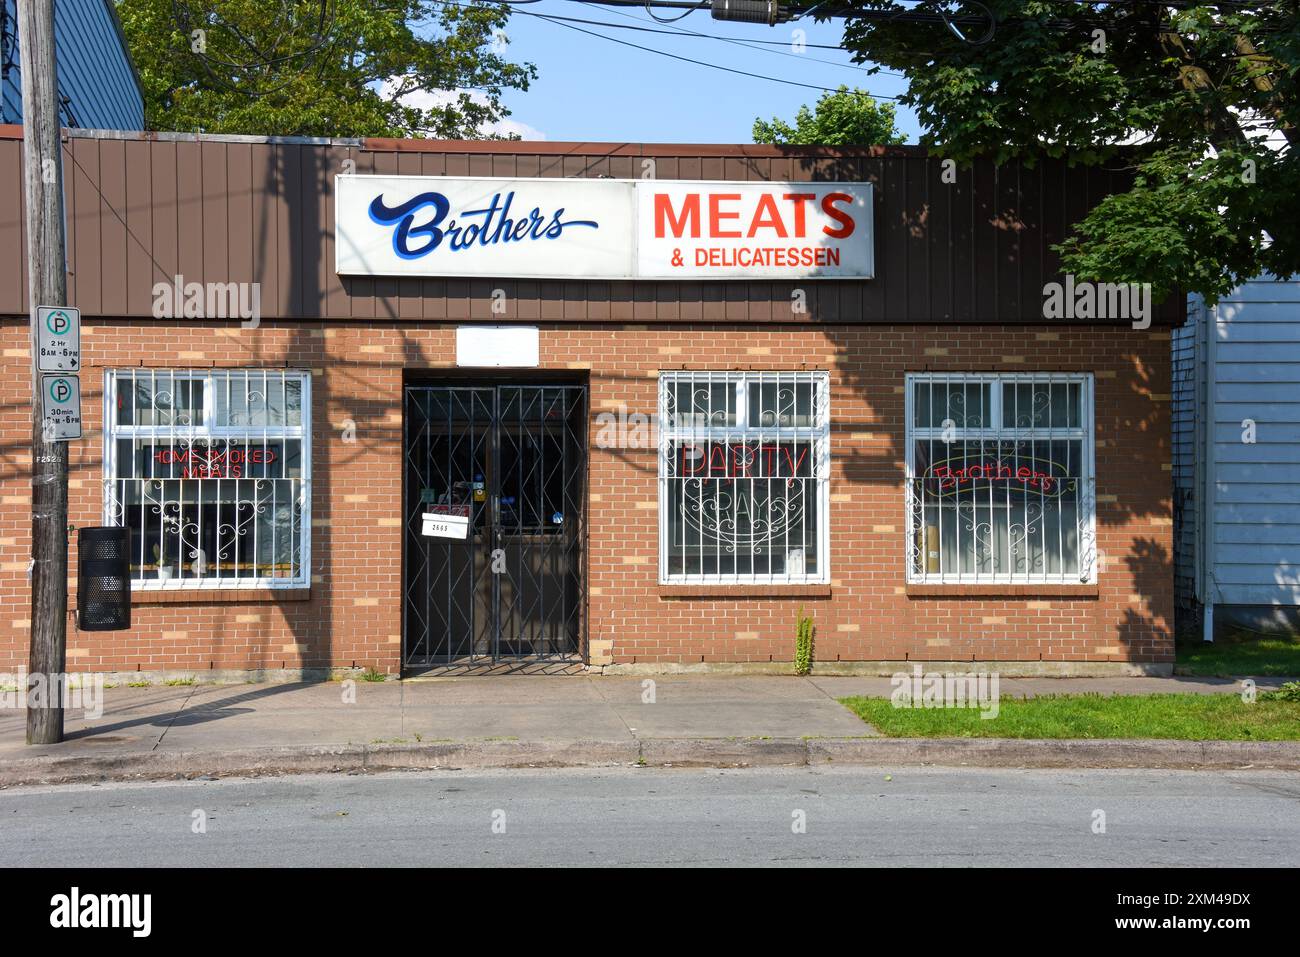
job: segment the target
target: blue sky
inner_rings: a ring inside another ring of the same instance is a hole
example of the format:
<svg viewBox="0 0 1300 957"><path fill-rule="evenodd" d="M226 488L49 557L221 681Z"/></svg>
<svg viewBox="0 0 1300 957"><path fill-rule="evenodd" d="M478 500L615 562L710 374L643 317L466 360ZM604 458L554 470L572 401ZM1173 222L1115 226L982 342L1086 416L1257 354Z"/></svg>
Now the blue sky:
<svg viewBox="0 0 1300 957"><path fill-rule="evenodd" d="M839 45L842 38L841 22L796 22L772 27L714 21L705 8L672 25L656 24L643 8L607 7L570 0L543 0L518 7L506 29L510 59L535 63L540 76L527 93L511 93L505 100L523 137L553 140L750 143L755 116L791 118L802 103L813 103L822 92L728 73L624 46L525 14L538 13L669 30L676 28L744 41L765 40L790 44L794 29L806 30L806 43ZM715 40L580 24L571 25L642 46L738 70L825 87L855 85L878 94L899 94L906 81L885 75L868 76L842 49L809 49L795 54L788 45L758 48ZM914 115L900 108L898 125L913 143L919 132ZM659 16L671 16L675 11L657 8Z"/></svg>

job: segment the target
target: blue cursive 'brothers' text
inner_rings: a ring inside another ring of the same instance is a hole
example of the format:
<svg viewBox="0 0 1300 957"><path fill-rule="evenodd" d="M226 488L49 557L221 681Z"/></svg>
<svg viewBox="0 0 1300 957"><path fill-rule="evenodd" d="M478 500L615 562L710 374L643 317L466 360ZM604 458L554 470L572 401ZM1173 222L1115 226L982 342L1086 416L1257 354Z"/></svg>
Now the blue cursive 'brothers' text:
<svg viewBox="0 0 1300 957"><path fill-rule="evenodd" d="M384 204L382 194L375 197L369 207L370 218L377 224L396 227L393 233L393 249L402 259L417 259L444 245L451 251L460 251L476 245L487 247L494 244L558 238L568 229L575 227L599 228L598 222L587 220L564 220L565 207L558 208L547 218L538 207L514 220L510 215L515 192L494 194L487 208L460 211L457 219L447 220L452 205L444 194L432 191L419 194L404 203L391 207ZM431 210L429 218L420 224L415 223L416 215L427 207Z"/></svg>

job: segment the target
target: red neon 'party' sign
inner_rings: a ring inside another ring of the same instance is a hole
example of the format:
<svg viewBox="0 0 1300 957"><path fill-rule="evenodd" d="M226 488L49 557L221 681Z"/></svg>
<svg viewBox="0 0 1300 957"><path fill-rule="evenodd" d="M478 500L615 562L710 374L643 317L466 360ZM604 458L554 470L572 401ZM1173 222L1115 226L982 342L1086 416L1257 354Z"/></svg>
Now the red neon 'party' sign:
<svg viewBox="0 0 1300 957"><path fill-rule="evenodd" d="M806 445L794 450L789 444L753 443L696 445L687 443L680 448L680 475L713 478L798 478L800 467L806 459L809 449Z"/></svg>

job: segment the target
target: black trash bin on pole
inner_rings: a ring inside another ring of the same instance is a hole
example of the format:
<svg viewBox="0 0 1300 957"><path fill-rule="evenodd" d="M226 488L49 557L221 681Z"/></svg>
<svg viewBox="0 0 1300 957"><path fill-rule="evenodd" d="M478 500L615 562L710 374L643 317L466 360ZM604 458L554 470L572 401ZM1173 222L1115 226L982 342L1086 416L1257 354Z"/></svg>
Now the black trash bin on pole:
<svg viewBox="0 0 1300 957"><path fill-rule="evenodd" d="M78 582L77 595L78 627L84 631L126 630L130 628L131 607L130 558L131 532L129 527L85 527L78 530Z"/></svg>

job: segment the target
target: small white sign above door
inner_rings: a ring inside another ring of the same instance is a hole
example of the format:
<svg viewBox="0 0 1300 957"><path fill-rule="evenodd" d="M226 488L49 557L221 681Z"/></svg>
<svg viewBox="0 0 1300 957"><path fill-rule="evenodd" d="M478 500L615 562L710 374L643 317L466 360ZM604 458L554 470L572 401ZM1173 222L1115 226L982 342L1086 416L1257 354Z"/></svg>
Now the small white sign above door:
<svg viewBox="0 0 1300 957"><path fill-rule="evenodd" d="M459 326L456 332L456 364L460 367L494 367L533 368L540 366L540 343L538 326Z"/></svg>
<svg viewBox="0 0 1300 957"><path fill-rule="evenodd" d="M422 535L432 537L438 537L463 540L468 538L469 517L431 513L422 513Z"/></svg>

